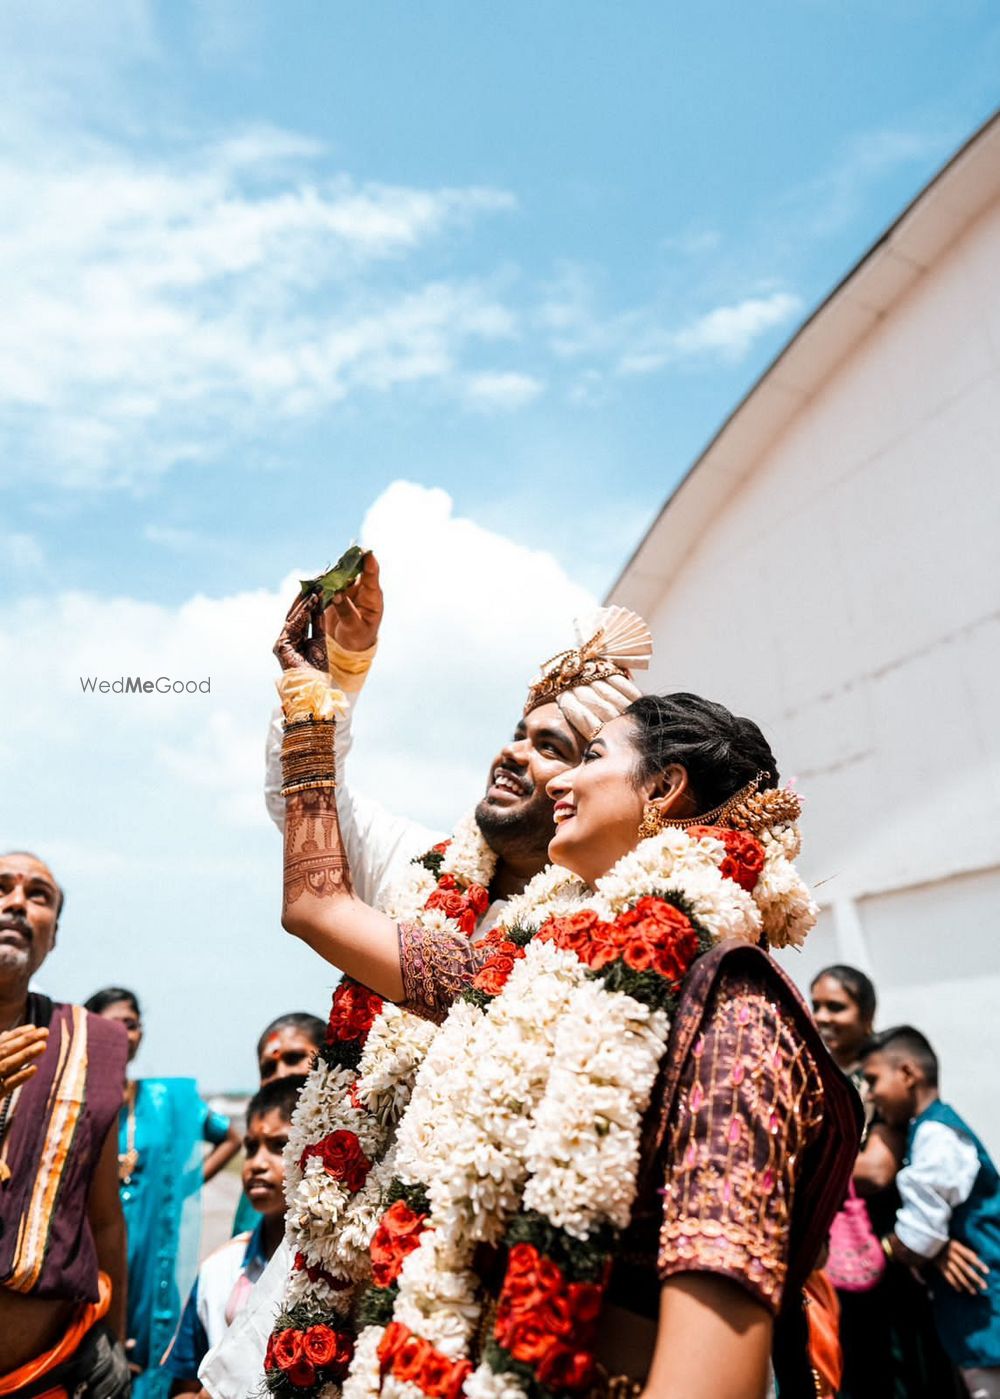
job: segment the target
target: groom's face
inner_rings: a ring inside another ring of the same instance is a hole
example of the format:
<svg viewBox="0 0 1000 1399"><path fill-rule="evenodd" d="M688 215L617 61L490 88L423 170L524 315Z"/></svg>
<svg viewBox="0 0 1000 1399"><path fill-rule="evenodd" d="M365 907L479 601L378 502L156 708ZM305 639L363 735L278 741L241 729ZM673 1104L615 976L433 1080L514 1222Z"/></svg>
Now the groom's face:
<svg viewBox="0 0 1000 1399"><path fill-rule="evenodd" d="M476 819L486 839L499 856L538 853L542 863L554 829L553 800L547 795L546 786L551 779L580 761L584 740L566 721L555 702L538 706L519 722L510 740L502 747L490 766L486 792L476 809Z"/></svg>

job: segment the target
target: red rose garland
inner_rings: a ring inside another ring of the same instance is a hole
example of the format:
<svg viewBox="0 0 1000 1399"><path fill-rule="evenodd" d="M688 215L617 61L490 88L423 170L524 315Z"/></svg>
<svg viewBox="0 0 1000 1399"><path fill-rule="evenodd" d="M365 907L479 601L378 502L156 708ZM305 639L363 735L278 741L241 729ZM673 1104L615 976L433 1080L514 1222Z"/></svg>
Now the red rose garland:
<svg viewBox="0 0 1000 1399"><path fill-rule="evenodd" d="M279 1315L268 1344L264 1375L271 1392L293 1391L298 1399L311 1399L325 1383L344 1379L357 1327L345 1317L313 1306L306 1314L301 1304ZM349 1070L353 1076L344 1091L353 1108L366 1111L358 1095L358 1068L371 1030L384 1009L384 999L346 977L335 988L321 1056L327 1070ZM473 880L465 884L455 872L441 873L441 866L452 842L444 841L413 863L432 872L437 882L422 908L443 913L467 936L472 935L490 905L488 889ZM383 1288L393 1285L406 1255L417 1245L425 1216L412 1211L401 1199L384 1216L371 1247L373 1275ZM300 1171L311 1158L321 1159L325 1171L354 1194L364 1188L373 1164L354 1132L340 1128L309 1144L298 1157ZM346 1291L355 1284L310 1261L297 1249L292 1270L336 1293ZM303 1326L303 1315L314 1324ZM330 1359L324 1359L331 1345Z"/></svg>
<svg viewBox="0 0 1000 1399"><path fill-rule="evenodd" d="M346 1130L337 1130L305 1149L300 1158L300 1167L304 1167L307 1160L318 1156L329 1175L343 1182L348 1189L355 1193L363 1187L372 1163L364 1153L356 1134Z"/></svg>
<svg viewBox="0 0 1000 1399"><path fill-rule="evenodd" d="M284 1318L289 1323L269 1338L264 1360L264 1372L268 1390L273 1394L302 1396L322 1385L344 1379L354 1352L353 1335L313 1319L298 1309Z"/></svg>

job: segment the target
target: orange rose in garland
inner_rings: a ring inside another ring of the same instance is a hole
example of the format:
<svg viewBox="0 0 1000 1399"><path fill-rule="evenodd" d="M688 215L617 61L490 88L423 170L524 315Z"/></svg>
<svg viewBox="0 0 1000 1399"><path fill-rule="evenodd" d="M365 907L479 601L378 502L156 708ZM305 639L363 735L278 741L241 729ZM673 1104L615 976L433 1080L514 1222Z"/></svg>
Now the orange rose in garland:
<svg viewBox="0 0 1000 1399"><path fill-rule="evenodd" d="M393 1320L386 1328L376 1350L382 1374L391 1373L395 1378L415 1384L433 1399L459 1399L464 1382L473 1369L469 1360L454 1361L434 1349L427 1340L416 1336L402 1323Z"/></svg>
<svg viewBox="0 0 1000 1399"><path fill-rule="evenodd" d="M587 1353L600 1311L603 1288L593 1283L568 1282L562 1268L533 1244L519 1241L509 1249L506 1274L498 1305L494 1336L496 1345L517 1363L531 1367L540 1383L548 1388L581 1389L593 1380L593 1360Z"/></svg>
<svg viewBox="0 0 1000 1399"><path fill-rule="evenodd" d="M554 941L557 946L574 953L583 961L589 963L589 955L592 947L607 941L610 925L602 921L596 912L588 909L570 915L550 919L539 931L537 936L540 941Z"/></svg>
<svg viewBox="0 0 1000 1399"><path fill-rule="evenodd" d="M633 970L642 971L652 970L671 983L680 983L700 951L699 939L690 919L679 909L662 899L646 896L638 900L635 907L618 916L615 922L624 937L623 959Z"/></svg>
<svg viewBox="0 0 1000 1399"><path fill-rule="evenodd" d="M396 1281L406 1256L416 1248L427 1217L413 1211L404 1200L396 1200L384 1214L371 1242L370 1249L373 1281L377 1287L388 1288Z"/></svg>
<svg viewBox="0 0 1000 1399"><path fill-rule="evenodd" d="M437 888L428 898L425 907L429 909L438 909L455 922L463 933L469 936L474 932L480 919L489 907L489 893L483 886L472 883L463 891L453 875L446 874L439 879Z"/></svg>
<svg viewBox="0 0 1000 1399"><path fill-rule="evenodd" d="M517 960L524 959L524 949L506 940L500 940L495 943L493 953L473 980L472 986L490 996L496 996L506 984Z"/></svg>
<svg viewBox="0 0 1000 1399"><path fill-rule="evenodd" d="M735 882L748 892L753 892L765 863L765 851L761 842L743 831L712 827L695 826L688 829L693 838L708 837L721 840L726 848L726 856L720 866L720 872Z"/></svg>

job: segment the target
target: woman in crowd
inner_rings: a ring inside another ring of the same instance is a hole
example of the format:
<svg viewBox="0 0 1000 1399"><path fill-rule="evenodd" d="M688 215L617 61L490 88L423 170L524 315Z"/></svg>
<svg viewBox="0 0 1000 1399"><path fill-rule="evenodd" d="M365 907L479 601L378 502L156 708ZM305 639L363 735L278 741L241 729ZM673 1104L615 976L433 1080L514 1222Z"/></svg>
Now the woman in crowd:
<svg viewBox="0 0 1000 1399"><path fill-rule="evenodd" d="M259 1037L256 1049L260 1086L281 1077L307 1075L322 1045L326 1026L324 1021L311 1013L300 1011L284 1013L270 1022Z"/></svg>
<svg viewBox="0 0 1000 1399"><path fill-rule="evenodd" d="M132 1392L136 1399L159 1399L167 1394L171 1378L158 1365L172 1338L197 1267L200 1230L200 1193L202 1182L209 1180L239 1151L240 1139L229 1119L215 1112L200 1098L193 1079L128 1079L119 1119L119 1166L120 1192L128 1236L128 1267L127 1352L135 1373ZM123 987L107 987L95 993L86 1003L87 1010L122 1023L128 1036L130 1064L138 1052L144 1032L137 995Z"/></svg>
<svg viewBox="0 0 1000 1399"><path fill-rule="evenodd" d="M390 1377L487 1397L536 1385L553 1394L591 1388L663 1399L757 1399L765 1393L772 1350L782 1399L810 1399L816 1391L807 1357L801 1293L847 1185L861 1127L857 1096L829 1059L796 992L760 945L802 940L815 914L791 863L798 849L796 797L779 789L775 760L757 725L693 694L643 697L595 732L580 766L551 781L556 831L549 853L556 866L534 879L497 928L479 945L448 926L449 912L489 891L443 883L441 929L396 922L354 897L337 823L331 722L298 711L285 728L285 927L374 993L445 1022L425 1059L400 1128L391 1206L371 1241L374 1285L357 1322L339 1321L355 1378L373 1393ZM529 710L589 678L569 653L531 691ZM293 608L277 651L285 666L299 664L310 606ZM299 1342L292 1330L273 1341L277 1362ZM354 1152L347 1178L356 1191L365 1177Z"/></svg>
<svg viewBox="0 0 1000 1399"><path fill-rule="evenodd" d="M862 1290L838 1289L841 1309L840 1333L845 1365L839 1399L948 1399L961 1394L958 1377L938 1341L925 1288L907 1268L889 1260L880 1279ZM837 964L822 969L809 987L816 1025L832 1056L860 1093L865 1110L866 1130L853 1173L853 1190L863 1200L873 1233L879 1240L891 1232L900 1201L893 1182L902 1164L906 1137L901 1131L875 1119L861 1067L861 1049L873 1034L877 1003L875 987L869 977L855 967ZM836 1273L836 1256L830 1259Z"/></svg>

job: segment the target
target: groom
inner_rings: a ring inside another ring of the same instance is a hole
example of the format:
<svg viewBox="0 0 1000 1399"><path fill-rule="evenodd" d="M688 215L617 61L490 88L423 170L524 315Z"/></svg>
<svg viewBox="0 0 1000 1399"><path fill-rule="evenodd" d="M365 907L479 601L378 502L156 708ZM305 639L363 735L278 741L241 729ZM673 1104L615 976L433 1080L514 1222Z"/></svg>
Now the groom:
<svg viewBox="0 0 1000 1399"><path fill-rule="evenodd" d="M549 700L544 683L532 687L526 711L489 765L485 792L474 811L479 829L498 858L489 891L491 903L474 936L481 937L502 917L508 899L522 892L529 880L544 868L554 828L553 802L545 790L550 779L578 763L589 740L605 720L622 711L640 692L623 672L616 670L613 683L592 672L579 685ZM350 716L375 654L384 605L376 559L369 553L360 579L326 611L323 621L325 635L303 643L285 628L274 650L285 668L301 665L302 655L317 668L323 667L352 700L351 712L337 722L335 741L338 777L336 796L341 833L357 897L377 906L413 860L447 837L352 793L344 779L345 760L351 745ZM219 1345L203 1362L198 1378L212 1399L240 1399L260 1386L267 1341L289 1271L288 1250L281 1247L255 1288L254 1298ZM284 801L280 794L281 713L273 719L268 739L265 796L271 818L284 827Z"/></svg>

